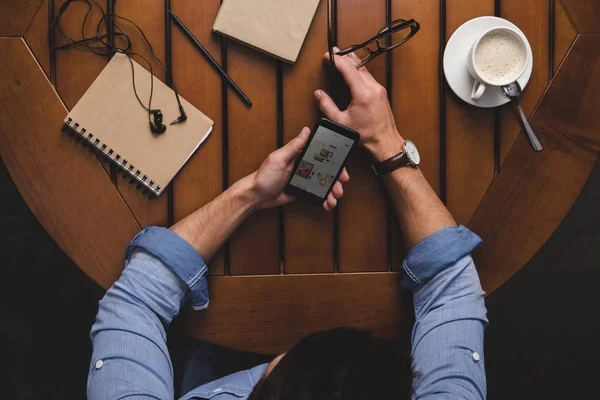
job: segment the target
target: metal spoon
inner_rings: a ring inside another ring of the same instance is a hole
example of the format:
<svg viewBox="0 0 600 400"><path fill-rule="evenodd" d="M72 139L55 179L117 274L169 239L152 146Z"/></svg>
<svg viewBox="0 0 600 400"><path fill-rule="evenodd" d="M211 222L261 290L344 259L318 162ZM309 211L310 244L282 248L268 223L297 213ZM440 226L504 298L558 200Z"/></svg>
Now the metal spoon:
<svg viewBox="0 0 600 400"><path fill-rule="evenodd" d="M533 148L537 152L542 151L542 146L536 136L527 120L527 118L524 113L520 105L519 98L522 92L522 88L518 82L514 82L509 85L502 87L505 94L517 107L527 134L527 136Z"/></svg>

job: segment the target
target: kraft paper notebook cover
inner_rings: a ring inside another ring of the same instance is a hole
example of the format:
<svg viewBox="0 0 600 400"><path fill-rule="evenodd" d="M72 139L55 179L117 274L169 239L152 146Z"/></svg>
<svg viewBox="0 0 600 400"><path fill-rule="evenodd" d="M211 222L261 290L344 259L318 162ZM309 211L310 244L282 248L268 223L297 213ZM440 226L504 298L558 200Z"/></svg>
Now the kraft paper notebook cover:
<svg viewBox="0 0 600 400"><path fill-rule="evenodd" d="M290 63L295 63L320 0L224 0L220 8L213 27L214 31L244 43Z"/></svg>
<svg viewBox="0 0 600 400"><path fill-rule="evenodd" d="M66 118L63 131L83 141L89 148L115 165L122 173L127 174L138 187L151 195L158 196L212 131L213 121L181 97L181 102L187 115L185 122L169 126L164 134L156 135L150 131L148 113L138 102L133 91L132 67L127 56L117 52L112 59ZM165 125L178 118L180 114L174 91L153 76L154 88L151 108L162 110ZM149 98L151 74L134 61L136 89L141 100L147 107Z"/></svg>

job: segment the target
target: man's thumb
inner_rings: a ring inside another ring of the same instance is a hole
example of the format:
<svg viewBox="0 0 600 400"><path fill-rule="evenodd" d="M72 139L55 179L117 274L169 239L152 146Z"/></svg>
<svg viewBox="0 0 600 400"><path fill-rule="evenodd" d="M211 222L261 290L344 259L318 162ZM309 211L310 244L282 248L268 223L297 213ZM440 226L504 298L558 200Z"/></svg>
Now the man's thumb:
<svg viewBox="0 0 600 400"><path fill-rule="evenodd" d="M343 114L329 95L322 90L318 89L314 94L315 98L318 102L319 107L321 111L325 117L339 123L342 123Z"/></svg>
<svg viewBox="0 0 600 400"><path fill-rule="evenodd" d="M291 162L300 152L306 144L310 133L310 128L304 127L298 136L297 136L280 149L277 151L285 161L287 163Z"/></svg>

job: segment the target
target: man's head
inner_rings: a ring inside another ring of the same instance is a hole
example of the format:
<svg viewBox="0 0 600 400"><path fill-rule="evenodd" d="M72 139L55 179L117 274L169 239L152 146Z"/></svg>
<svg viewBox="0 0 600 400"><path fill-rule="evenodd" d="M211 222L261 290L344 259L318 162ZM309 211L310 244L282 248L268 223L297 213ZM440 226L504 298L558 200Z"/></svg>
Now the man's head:
<svg viewBox="0 0 600 400"><path fill-rule="evenodd" d="M385 398L406 399L410 396L412 377L410 356L403 354L395 344L374 339L369 332L353 329L340 329L315 333L303 339L279 360L269 373L259 381L248 400L356 400Z"/></svg>

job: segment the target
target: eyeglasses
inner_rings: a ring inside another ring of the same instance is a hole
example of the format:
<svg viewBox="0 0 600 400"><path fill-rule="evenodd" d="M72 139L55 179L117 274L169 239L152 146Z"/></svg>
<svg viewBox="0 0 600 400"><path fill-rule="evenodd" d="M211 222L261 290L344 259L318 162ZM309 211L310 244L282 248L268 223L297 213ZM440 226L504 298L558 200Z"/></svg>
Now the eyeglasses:
<svg viewBox="0 0 600 400"><path fill-rule="evenodd" d="M381 54L394 50L412 38L420 30L420 24L413 19L409 20L397 19L390 24L380 29L376 35L370 39L360 44L356 44L343 49L335 53L336 55L343 56L354 52L360 61L356 67L359 68L365 65ZM328 0L328 29L327 33L328 39L328 47L331 64L335 68L335 61L333 48L335 44L333 38L333 32L332 28L337 24L333 19L332 1Z"/></svg>

